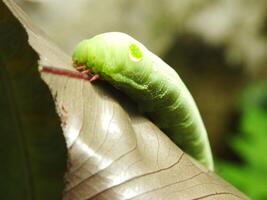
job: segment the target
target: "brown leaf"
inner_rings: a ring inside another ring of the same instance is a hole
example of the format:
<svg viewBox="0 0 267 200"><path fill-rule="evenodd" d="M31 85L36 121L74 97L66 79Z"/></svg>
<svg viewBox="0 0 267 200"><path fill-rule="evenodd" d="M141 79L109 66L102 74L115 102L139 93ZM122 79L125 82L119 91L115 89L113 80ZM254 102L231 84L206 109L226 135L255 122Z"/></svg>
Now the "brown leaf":
<svg viewBox="0 0 267 200"><path fill-rule="evenodd" d="M69 159L69 168L66 174L66 185L64 193L64 199L76 200L85 199L183 199L249 199L232 186L224 181L215 174L207 170L180 150L174 143L152 123L135 111L136 107L129 99L122 95L115 89L105 83L99 81L93 84L88 81L49 73L41 72L42 77L49 87L53 95L68 147ZM40 55L43 63L60 68L65 68L70 65L70 57L67 56L51 42L43 37L43 33L35 28L24 13L11 1L5 0L9 7L24 25L30 36L30 43Z"/></svg>

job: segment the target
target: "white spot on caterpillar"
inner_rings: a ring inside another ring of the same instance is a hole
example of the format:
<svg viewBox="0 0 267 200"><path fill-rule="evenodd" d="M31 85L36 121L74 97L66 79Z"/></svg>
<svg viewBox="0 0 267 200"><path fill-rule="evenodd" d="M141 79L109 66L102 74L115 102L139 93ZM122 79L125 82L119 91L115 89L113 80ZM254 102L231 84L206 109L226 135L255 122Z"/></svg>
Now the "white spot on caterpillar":
<svg viewBox="0 0 267 200"><path fill-rule="evenodd" d="M137 62L141 60L141 58L137 58L132 55L130 51L129 50L129 55L130 59L134 62Z"/></svg>

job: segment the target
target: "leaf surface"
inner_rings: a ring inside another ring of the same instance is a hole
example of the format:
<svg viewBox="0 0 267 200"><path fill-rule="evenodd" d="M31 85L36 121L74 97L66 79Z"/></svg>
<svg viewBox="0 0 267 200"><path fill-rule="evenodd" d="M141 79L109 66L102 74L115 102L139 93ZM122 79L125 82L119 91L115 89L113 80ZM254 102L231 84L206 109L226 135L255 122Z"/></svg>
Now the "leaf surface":
<svg viewBox="0 0 267 200"><path fill-rule="evenodd" d="M181 151L171 140L146 118L140 115L132 101L104 82L99 81L92 84L88 81L50 73L41 72L41 76L49 87L54 99L57 111L60 117L64 134L68 148L69 162L64 193L64 199L76 200L85 199L181 199L248 199L247 197L232 186L224 181L215 174L207 170ZM67 56L51 42L46 40L42 33L34 34L33 25L25 21L25 14L11 1L6 1L23 24L27 23L26 29L30 36L30 42L40 55L42 64L64 69L70 65L70 57Z"/></svg>

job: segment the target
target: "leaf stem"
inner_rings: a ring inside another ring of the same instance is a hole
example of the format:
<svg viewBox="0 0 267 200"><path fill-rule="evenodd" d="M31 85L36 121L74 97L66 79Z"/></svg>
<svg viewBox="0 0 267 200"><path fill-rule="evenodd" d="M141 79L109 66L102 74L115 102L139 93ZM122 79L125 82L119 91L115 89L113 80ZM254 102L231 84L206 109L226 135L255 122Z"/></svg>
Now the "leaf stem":
<svg viewBox="0 0 267 200"><path fill-rule="evenodd" d="M78 72L65 69L58 68L54 67L46 66L40 66L39 69L39 71L49 73L60 75L62 75L75 78L80 79L89 80L89 82L92 78L94 76L90 74L86 74Z"/></svg>

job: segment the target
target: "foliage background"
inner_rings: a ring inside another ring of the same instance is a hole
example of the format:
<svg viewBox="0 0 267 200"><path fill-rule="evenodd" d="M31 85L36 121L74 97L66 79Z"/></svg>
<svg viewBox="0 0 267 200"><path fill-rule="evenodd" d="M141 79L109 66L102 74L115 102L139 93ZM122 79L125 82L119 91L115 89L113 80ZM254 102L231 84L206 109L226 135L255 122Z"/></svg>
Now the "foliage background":
<svg viewBox="0 0 267 200"><path fill-rule="evenodd" d="M72 0L44 1L39 0L31 1L17 0L37 24L43 28L66 52L71 53L74 45L81 39L106 31L123 31L138 39L154 52L158 54L178 72L195 98L207 128L215 156L218 161L217 166L217 172L244 192L254 199L267 199L267 191L264 187L267 183L266 177L267 173L267 163L265 153L267 149L267 105L267 65L267 2L263 0L254 1L232 0L201 0L197 1L191 0L160 0L136 1L110 0L106 1L86 0L76 0L74 4Z"/></svg>

